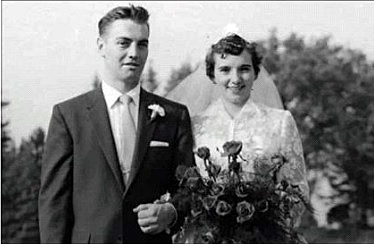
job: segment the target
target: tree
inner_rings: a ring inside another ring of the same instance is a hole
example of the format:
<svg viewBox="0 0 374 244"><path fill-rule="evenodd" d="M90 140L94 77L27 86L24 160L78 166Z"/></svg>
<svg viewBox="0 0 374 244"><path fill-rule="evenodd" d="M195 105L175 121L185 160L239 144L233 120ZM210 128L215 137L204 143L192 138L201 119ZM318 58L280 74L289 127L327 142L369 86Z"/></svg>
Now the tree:
<svg viewBox="0 0 374 244"><path fill-rule="evenodd" d="M350 194L350 201L358 203L363 209L369 207L366 201L358 201L359 192L371 192L359 189L366 189L371 182L374 175L374 154L372 148L374 148L374 81L374 64L368 61L363 53L357 50L348 49L338 45L331 44L331 37L329 36L314 39L307 42L301 37L294 33L282 41L278 41L273 31L268 40L261 42L265 49L264 66L273 76L283 99L286 109L291 111L298 125L303 142L305 157L309 169L327 170L332 185L342 195ZM370 175L366 177L357 176L363 171ZM338 180L344 178L344 174L348 176L348 180ZM351 187L346 187L350 185L355 186L357 190Z"/></svg>
<svg viewBox="0 0 374 244"><path fill-rule="evenodd" d="M189 75L195 70L190 63L186 61L185 63L184 61L180 67L175 69L175 68L172 69L170 77L166 83L162 88L162 90L158 91L158 94L165 96L175 87L185 78Z"/></svg>
<svg viewBox="0 0 374 244"><path fill-rule="evenodd" d="M6 168L3 167L2 176L2 242L35 243L39 242L38 215L38 196L40 185L41 161L44 145L44 140L45 134L42 128L37 128L32 133L28 140L23 139L16 155L11 164L8 164Z"/></svg>
<svg viewBox="0 0 374 244"><path fill-rule="evenodd" d="M2 119L1 124L1 142L2 156L8 149L9 145L8 145L11 140L9 133L6 129L6 128L9 124L9 121L5 121L4 123ZM2 109L9 105L9 102L5 101L1 101L1 105Z"/></svg>
<svg viewBox="0 0 374 244"><path fill-rule="evenodd" d="M149 64L148 68L144 75L144 77L142 80L142 87L146 90L150 92L152 92L157 89L158 85L159 85L157 80L156 79L157 74L156 73L152 65L152 61L150 61Z"/></svg>
<svg viewBox="0 0 374 244"><path fill-rule="evenodd" d="M95 72L92 83L93 88L95 89L99 87L101 83L101 79L100 79L98 74Z"/></svg>

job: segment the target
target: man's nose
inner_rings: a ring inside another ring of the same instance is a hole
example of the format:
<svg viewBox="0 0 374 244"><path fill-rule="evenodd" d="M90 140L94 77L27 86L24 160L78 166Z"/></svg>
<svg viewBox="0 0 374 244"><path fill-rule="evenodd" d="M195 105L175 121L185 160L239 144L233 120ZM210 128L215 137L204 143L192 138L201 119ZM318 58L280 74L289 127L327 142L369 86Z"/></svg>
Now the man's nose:
<svg viewBox="0 0 374 244"><path fill-rule="evenodd" d="M133 42L130 46L128 50L128 56L133 59L137 59L138 55L138 48L136 44L136 43Z"/></svg>

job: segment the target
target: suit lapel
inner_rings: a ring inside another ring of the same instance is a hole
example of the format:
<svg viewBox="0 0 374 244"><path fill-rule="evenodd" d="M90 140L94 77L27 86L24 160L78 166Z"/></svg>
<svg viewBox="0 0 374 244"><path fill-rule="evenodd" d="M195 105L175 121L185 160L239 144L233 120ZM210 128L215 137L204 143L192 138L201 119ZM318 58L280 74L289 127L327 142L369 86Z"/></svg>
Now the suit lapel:
<svg viewBox="0 0 374 244"><path fill-rule="evenodd" d="M126 193L130 187L139 171L143 162L145 156L147 152L149 143L152 138L154 132L157 124L157 119L151 121L148 106L156 102L155 101L154 97L150 94L142 89L141 89L140 96L140 100L138 122L138 128L137 132L135 150L133 159L132 163L132 167L126 189L125 194L126 196Z"/></svg>
<svg viewBox="0 0 374 244"><path fill-rule="evenodd" d="M109 117L103 93L101 87L99 89L95 90L87 106L88 112L93 123L99 144L102 150L113 173L117 183L122 193L124 190L124 185L117 155L116 151L115 142L112 134Z"/></svg>

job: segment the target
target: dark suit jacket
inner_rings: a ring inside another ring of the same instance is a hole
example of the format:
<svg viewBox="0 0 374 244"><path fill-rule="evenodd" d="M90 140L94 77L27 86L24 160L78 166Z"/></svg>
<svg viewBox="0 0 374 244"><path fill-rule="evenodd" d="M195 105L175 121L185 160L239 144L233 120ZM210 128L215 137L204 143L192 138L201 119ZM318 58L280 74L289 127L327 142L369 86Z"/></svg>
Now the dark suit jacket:
<svg viewBox="0 0 374 244"><path fill-rule="evenodd" d="M167 191L175 192L177 185L174 175L177 164L193 165L192 136L189 113L186 107L147 92L141 89L137 137L133 162L128 184L124 186L120 169L106 105L101 88L87 93L54 106L49 128L44 156L42 163L41 188L39 198L39 218L41 242L50 243L54 242L69 243L120 243L145 242L160 243L171 242L171 237L164 232L156 235L148 235L141 232L137 222L137 215L131 210L142 203L151 203ZM166 113L165 117L158 116L151 122L149 104L159 104L164 108ZM149 147L151 140L168 142L170 147Z"/></svg>

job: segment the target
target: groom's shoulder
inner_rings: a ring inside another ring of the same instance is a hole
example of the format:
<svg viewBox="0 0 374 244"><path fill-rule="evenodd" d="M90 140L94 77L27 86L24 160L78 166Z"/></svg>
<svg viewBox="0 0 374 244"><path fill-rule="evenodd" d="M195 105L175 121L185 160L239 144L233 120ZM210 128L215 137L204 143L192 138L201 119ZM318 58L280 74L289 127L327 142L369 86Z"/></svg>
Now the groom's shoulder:
<svg viewBox="0 0 374 244"><path fill-rule="evenodd" d="M94 100L100 93L100 88L95 88L97 89L94 89L76 96L70 98L62 101L56 104L55 106L58 106L64 108L70 108L79 107L83 106L87 104L87 102Z"/></svg>
<svg viewBox="0 0 374 244"><path fill-rule="evenodd" d="M158 95L145 91L149 96L153 97L152 101L153 100L160 104L161 105L165 106L165 109L180 110L187 110L187 107L183 104L173 101L164 97L162 97Z"/></svg>

